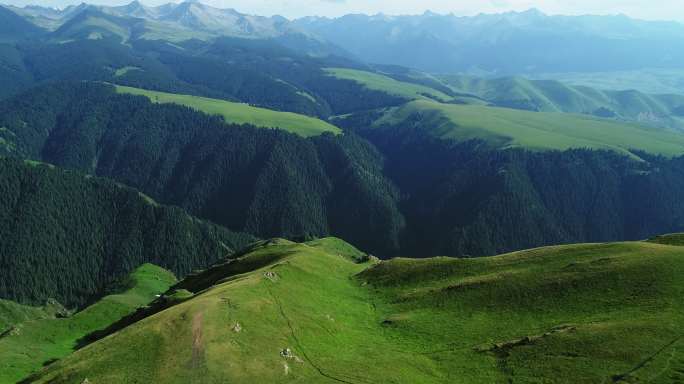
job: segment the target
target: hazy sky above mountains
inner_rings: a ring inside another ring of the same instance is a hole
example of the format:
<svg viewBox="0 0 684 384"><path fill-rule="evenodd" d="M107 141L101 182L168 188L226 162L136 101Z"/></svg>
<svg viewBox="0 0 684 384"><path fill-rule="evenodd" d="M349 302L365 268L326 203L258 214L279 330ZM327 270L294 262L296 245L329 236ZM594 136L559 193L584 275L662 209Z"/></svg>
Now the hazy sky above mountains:
<svg viewBox="0 0 684 384"><path fill-rule="evenodd" d="M537 8L549 14L616 14L623 13L633 17L647 19L677 20L684 21L684 1L680 0L475 0L305 0L201 0L205 4L226 8L234 8L241 12L265 15L281 14L287 17L298 17L312 15L337 16L350 13L418 14L428 10L440 13L454 13L460 15L470 15L482 12L488 13L525 10L531 8ZM84 0L0 0L0 3L8 3L16 5L38 4L43 6L64 7L71 4L78 4ZM128 3L132 0L91 0L86 2L105 5L119 5ZM169 2L171 0L141 0L144 5L157 5Z"/></svg>

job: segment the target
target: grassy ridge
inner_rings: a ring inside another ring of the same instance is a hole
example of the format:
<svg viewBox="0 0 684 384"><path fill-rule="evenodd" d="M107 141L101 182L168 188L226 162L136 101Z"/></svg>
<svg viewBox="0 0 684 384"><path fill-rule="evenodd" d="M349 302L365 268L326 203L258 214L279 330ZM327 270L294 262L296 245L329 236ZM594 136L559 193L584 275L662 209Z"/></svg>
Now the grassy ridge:
<svg viewBox="0 0 684 384"><path fill-rule="evenodd" d="M68 318L55 318L47 309L26 307L5 302L0 304L0 313L11 310L15 314L10 322L11 326L4 337L0 337L0 383L14 383L41 367L45 363L68 355L73 352L78 340L94 331L105 327L141 306L145 305L154 299L155 295L163 293L175 282L175 277L170 272L150 264L145 264L134 271L123 285L123 292L105 297L94 304Z"/></svg>
<svg viewBox="0 0 684 384"><path fill-rule="evenodd" d="M637 149L657 154L672 156L684 154L684 134L663 129L651 128L634 124L623 124L608 120L580 115L556 113L538 113L511 109L469 105L451 105L422 100L418 100L391 110L375 124L397 124L416 114L422 115L425 120L422 125L437 137L460 140L481 139L489 142L498 147L521 147L537 150L561 150L577 148L606 149L628 154L631 149Z"/></svg>
<svg viewBox="0 0 684 384"><path fill-rule="evenodd" d="M651 95L632 90L608 91L585 86L573 86L552 80L530 80L518 77L512 77L492 79L476 78L461 76L445 76L441 79L455 92L473 94L500 106L546 112L555 112L576 113L606 117L655 125L679 128L684 127L684 122L677 111L684 105L684 95Z"/></svg>
<svg viewBox="0 0 684 384"><path fill-rule="evenodd" d="M382 91L392 95L403 97L410 100L419 99L435 99L445 101L452 99L449 95L435 89L426 86L399 81L383 75L365 71L343 68L325 68L328 74L337 78L342 79L355 81L372 90Z"/></svg>
<svg viewBox="0 0 684 384"><path fill-rule="evenodd" d="M684 367L684 345L677 325L684 314L684 307L675 301L684 286L676 276L684 269L684 248L640 243L575 245L544 248L491 258L462 260L447 259L413 260L396 260L367 271L362 276L389 302L397 338L413 341L422 353L430 353L452 375L443 382L594 383L641 379L645 382L668 383L682 379L678 371Z"/></svg>
<svg viewBox="0 0 684 384"><path fill-rule="evenodd" d="M86 379L99 383L144 382L175 383L251 382L442 383L484 383L505 382L528 383L582 383L647 381L666 384L684 379L684 347L679 326L684 318L684 304L679 301L684 285L679 277L684 271L684 248L646 242L572 245L537 249L484 259L397 259L390 262L358 264L351 260L363 255L339 240L329 239L302 245L283 241L261 243L237 263L255 265L256 271L228 275L216 282L215 270L204 275L216 286L91 345L45 370L34 382L69 383Z"/></svg>
<svg viewBox="0 0 684 384"><path fill-rule="evenodd" d="M230 102L223 100L187 95L176 94L146 90L142 89L123 86L116 86L117 93L121 93L146 96L155 103L172 103L186 106L200 111L209 114L222 116L227 123L244 124L250 124L264 128L278 128L306 137L317 136L325 132L340 133L340 129L328 123L316 118L289 112L281 112L250 106L246 104Z"/></svg>

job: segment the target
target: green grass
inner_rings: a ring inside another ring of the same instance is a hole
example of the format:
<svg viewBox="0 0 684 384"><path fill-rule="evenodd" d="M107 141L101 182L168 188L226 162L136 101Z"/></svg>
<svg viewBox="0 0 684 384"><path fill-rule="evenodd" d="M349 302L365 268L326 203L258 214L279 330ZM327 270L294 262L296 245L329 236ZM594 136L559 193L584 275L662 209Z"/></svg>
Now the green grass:
<svg viewBox="0 0 684 384"><path fill-rule="evenodd" d="M94 383L150 382L163 383L339 382L356 383L612 383L617 375L630 382L673 383L684 381L684 345L681 328L684 317L684 304L680 299L684 289L684 248L645 242L573 245L543 248L483 259L438 258L421 260L398 259L380 263L355 264L345 253L355 254L354 248L332 238L308 243L264 242L235 263L254 269L235 268L213 287L196 293L192 298L145 319L52 365L33 379L41 383L81 383L85 378ZM215 270L194 277L216 283ZM280 355L288 347L293 357Z"/></svg>
<svg viewBox="0 0 684 384"><path fill-rule="evenodd" d="M132 71L141 71L142 69L138 67L134 66L127 66L120 68L115 71L115 77L121 77Z"/></svg>
<svg viewBox="0 0 684 384"><path fill-rule="evenodd" d="M7 300L0 300L0 335L12 327L25 321L48 318L54 318L57 312L63 309L57 303L46 305L43 307L36 307L23 305Z"/></svg>
<svg viewBox="0 0 684 384"><path fill-rule="evenodd" d="M536 150L564 150L572 148L586 148L612 150L629 155L632 148L667 156L675 156L684 154L684 134L670 130L625 123L582 115L558 113L539 113L512 109L470 105L452 105L423 100L418 100L390 110L375 125L400 123L415 114L421 114L423 118L423 126L437 137L458 140L482 139L499 148L521 147Z"/></svg>
<svg viewBox="0 0 684 384"><path fill-rule="evenodd" d="M85 38L95 40L101 39L107 36L115 36L123 42L127 42L130 39L131 35L130 31L125 27L106 19L107 18L91 16L77 23L72 24L65 30L59 30L58 40L61 42L66 42L74 38Z"/></svg>
<svg viewBox="0 0 684 384"><path fill-rule="evenodd" d="M175 282L175 278L170 272L155 266L147 264L135 270L124 284L122 293L107 296L96 303L68 318L54 318L54 308L33 308L6 302L0 302L0 326L3 322L14 327L7 336L0 338L0 383L14 383L41 368L44 363L66 356L73 352L78 340L91 332L102 329L138 308L154 300L155 296L164 292Z"/></svg>
<svg viewBox="0 0 684 384"><path fill-rule="evenodd" d="M576 85L587 86L602 89L618 90L629 89L636 89L646 93L657 94L675 93L680 94L684 94L684 70L680 69L641 69L643 70L606 72L572 73L564 73L538 74L537 77L543 79L553 79Z"/></svg>
<svg viewBox="0 0 684 384"><path fill-rule="evenodd" d="M154 103L172 103L186 106L208 114L222 116L227 123L244 124L251 124L263 128L278 128L306 137L317 136L326 132L338 134L342 131L333 125L319 119L294 113L276 111L255 107L245 104L196 96L167 93L122 86L115 86L118 93L146 96Z"/></svg>
<svg viewBox="0 0 684 384"><path fill-rule="evenodd" d="M574 86L556 81L544 80L530 80L519 77L510 77L491 79L462 76L444 76L440 79L453 90L459 93L472 94L489 101L495 105L546 112L560 112L593 115L602 111L611 113L616 120L629 121L674 128L684 128L684 122L676 114L676 109L684 105L684 95L651 95L635 91L612 91L602 90L588 86Z"/></svg>
<svg viewBox="0 0 684 384"><path fill-rule="evenodd" d="M325 68L326 72L330 75L340 79L350 80L355 81L363 85L368 89L380 91L393 95L406 98L411 100L418 99L436 99L442 101L447 101L452 98L442 92L426 86L398 81L387 76L370 72L343 68ZM424 96L429 95L430 97Z"/></svg>

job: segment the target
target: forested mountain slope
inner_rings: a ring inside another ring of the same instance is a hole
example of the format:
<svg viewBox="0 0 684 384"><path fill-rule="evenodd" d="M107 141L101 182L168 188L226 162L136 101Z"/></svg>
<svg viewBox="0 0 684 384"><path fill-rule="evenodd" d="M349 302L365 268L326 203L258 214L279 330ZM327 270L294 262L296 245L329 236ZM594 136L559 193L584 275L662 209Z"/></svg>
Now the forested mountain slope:
<svg viewBox="0 0 684 384"><path fill-rule="evenodd" d="M25 303L43 304L50 297L71 308L88 303L112 282L126 275L143 263L150 262L163 266L182 277L197 268L204 267L230 254L253 240L252 236L234 233L225 229L189 216L179 208L161 206L137 191L104 179L91 177L81 173L57 169L52 166L12 159L1 159L0 167L0 227L3 235L0 245L0 297Z"/></svg>
<svg viewBox="0 0 684 384"><path fill-rule="evenodd" d="M436 138L426 130L422 122L413 120L396 126L357 131L375 145L385 158L385 175L395 183L402 195L400 207L408 225L402 236L402 255L488 255L549 244L595 241L636 240L667 232L684 231L684 207L681 196L683 189L684 157L667 158L636 151L638 160L614 152L582 149L531 152L523 149L495 150L485 143L477 141L461 142Z"/></svg>
<svg viewBox="0 0 684 384"><path fill-rule="evenodd" d="M163 40L133 40L124 45L114 39L81 39L60 43L37 41L0 45L0 80L5 86L0 91L0 97L8 96L37 85L56 81L73 80L96 80L152 90L201 96L248 103L259 107L325 118L329 115L402 104L407 99L367 89L355 82L331 77L324 69L328 67L357 67L366 68L364 64L337 57L311 57L299 51L286 48L274 40L225 38L205 42L193 40L173 44Z"/></svg>
<svg viewBox="0 0 684 384"><path fill-rule="evenodd" d="M324 135L307 139L281 131L226 124L219 119L177 105L153 104L147 98L116 94L112 86L94 83L73 83L44 87L0 104L1 150L9 156L39 160L116 180L140 190L162 203L180 206L190 213L236 231L242 231L265 237L303 238L333 234L381 256L461 255L480 256L550 244L593 241L637 240L660 233L684 231L682 195L684 167L681 157L668 158L634 150L631 157L618 152L581 149L530 152L524 149L499 149L481 141L458 141L434 136L421 118L411 118L394 125L371 127L363 115L353 115L338 123L347 125L344 135Z"/></svg>
<svg viewBox="0 0 684 384"><path fill-rule="evenodd" d="M46 32L25 19L16 14L9 9L3 6L0 6L0 43L11 42L34 38Z"/></svg>
<svg viewBox="0 0 684 384"><path fill-rule="evenodd" d="M168 104L155 104L145 97L117 94L112 86L94 83L73 83L45 87L7 101L0 106L1 150L8 156L37 159L60 166L111 178L139 189L162 203L177 205L198 216L235 230L245 231L262 237L281 236L296 237L319 236L331 233L350 235L350 240L375 252L391 253L397 250L403 221L397 207L398 193L382 174L382 158L372 146L353 135L323 135L307 140L284 131L225 124L221 118L208 116L184 107Z"/></svg>

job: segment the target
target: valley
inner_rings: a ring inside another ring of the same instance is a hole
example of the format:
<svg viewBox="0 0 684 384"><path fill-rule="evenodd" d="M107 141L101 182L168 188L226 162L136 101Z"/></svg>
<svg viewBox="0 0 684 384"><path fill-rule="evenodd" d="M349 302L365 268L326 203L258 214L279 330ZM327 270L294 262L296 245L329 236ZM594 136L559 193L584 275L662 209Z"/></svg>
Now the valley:
<svg viewBox="0 0 684 384"><path fill-rule="evenodd" d="M94 4L57 0L50 6L7 0L0 7L0 384L264 383L661 384L684 383L683 305L684 281L684 25L667 1L656 7L644 0L588 6L580 3L530 1L524 6L510 2L449 2L239 1L224 9L215 1L154 2L101 0Z"/></svg>

